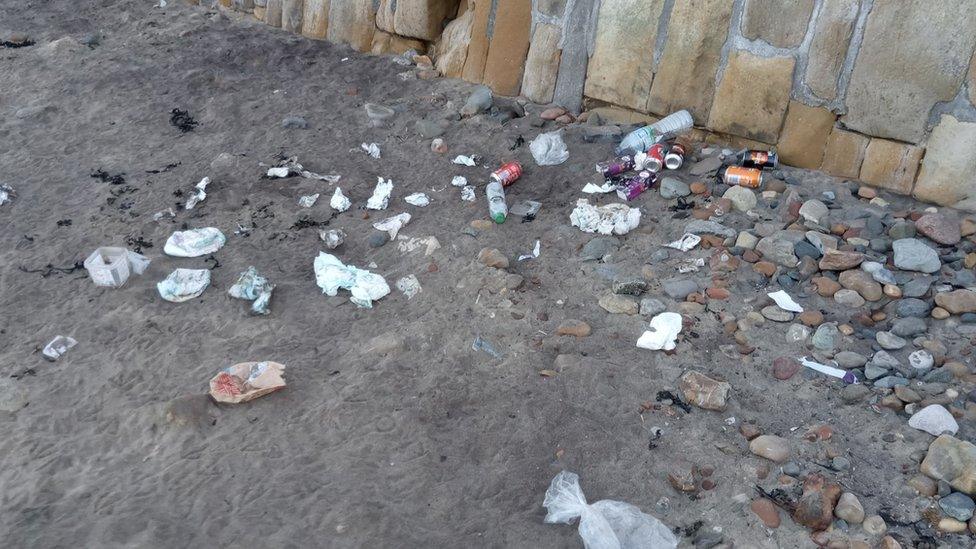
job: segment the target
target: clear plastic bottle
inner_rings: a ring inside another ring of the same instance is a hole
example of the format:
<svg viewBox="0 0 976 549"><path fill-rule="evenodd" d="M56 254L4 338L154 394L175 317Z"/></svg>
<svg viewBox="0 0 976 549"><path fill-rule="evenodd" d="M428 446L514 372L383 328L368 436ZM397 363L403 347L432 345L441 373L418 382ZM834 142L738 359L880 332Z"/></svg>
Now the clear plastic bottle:
<svg viewBox="0 0 976 549"><path fill-rule="evenodd" d="M653 124L638 129L627 135L616 149L618 155L630 152L644 152L657 142L676 135L692 128L693 120L688 110L682 110L671 114Z"/></svg>
<svg viewBox="0 0 976 549"><path fill-rule="evenodd" d="M498 181L491 181L486 188L486 194L488 201L490 217L498 224L504 223L507 217L508 212L503 185Z"/></svg>

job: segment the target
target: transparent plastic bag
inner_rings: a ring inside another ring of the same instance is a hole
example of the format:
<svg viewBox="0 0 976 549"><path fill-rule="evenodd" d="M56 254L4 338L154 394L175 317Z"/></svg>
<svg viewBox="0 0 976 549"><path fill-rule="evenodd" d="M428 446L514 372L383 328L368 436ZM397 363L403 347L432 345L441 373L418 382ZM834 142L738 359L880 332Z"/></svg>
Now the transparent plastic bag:
<svg viewBox="0 0 976 549"><path fill-rule="evenodd" d="M563 140L561 130L552 132L540 134L530 142L530 150L537 164L541 166L548 166L562 164L569 158L569 153L566 145Z"/></svg>
<svg viewBox="0 0 976 549"><path fill-rule="evenodd" d="M657 519L640 511L638 507L624 502L604 500L588 505L579 484L579 477L574 473L562 470L552 481L546 493L543 505L548 511L544 522L571 524L579 516L579 533L586 549L676 549L678 541L670 529Z"/></svg>

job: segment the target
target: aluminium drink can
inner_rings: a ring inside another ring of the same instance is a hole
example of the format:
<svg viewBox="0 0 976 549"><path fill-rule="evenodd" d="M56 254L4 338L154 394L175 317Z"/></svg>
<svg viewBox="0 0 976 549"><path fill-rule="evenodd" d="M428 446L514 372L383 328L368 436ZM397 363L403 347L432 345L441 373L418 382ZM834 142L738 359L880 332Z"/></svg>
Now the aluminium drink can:
<svg viewBox="0 0 976 549"><path fill-rule="evenodd" d="M500 183L505 187L509 186L521 177L523 170L521 164L516 161L512 161L503 165L491 174L491 179Z"/></svg>

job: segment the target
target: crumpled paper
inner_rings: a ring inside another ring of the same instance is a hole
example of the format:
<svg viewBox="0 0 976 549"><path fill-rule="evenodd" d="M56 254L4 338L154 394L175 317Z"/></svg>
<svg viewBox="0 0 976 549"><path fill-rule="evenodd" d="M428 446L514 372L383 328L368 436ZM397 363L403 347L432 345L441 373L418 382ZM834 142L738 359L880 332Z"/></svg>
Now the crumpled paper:
<svg viewBox="0 0 976 549"><path fill-rule="evenodd" d="M174 232L168 239L164 247L164 252L168 255L176 257L198 257L216 252L225 244L226 238L219 229L211 227Z"/></svg>
<svg viewBox="0 0 976 549"><path fill-rule="evenodd" d="M781 309L789 312L800 313L804 312L803 307L794 300L789 294L782 290L766 294L776 303L776 305Z"/></svg>
<svg viewBox="0 0 976 549"><path fill-rule="evenodd" d="M686 233L681 238L666 245L666 247L680 250L681 251L689 251L697 246L701 241L701 237L691 233Z"/></svg>
<svg viewBox="0 0 976 549"><path fill-rule="evenodd" d="M588 194L604 194L609 193L617 189L617 185L611 182L606 182L601 186L597 185L593 183L588 183L583 187L582 192Z"/></svg>
<svg viewBox="0 0 976 549"><path fill-rule="evenodd" d="M570 215L571 224L584 232L592 233L625 235L639 225L641 215L639 209L630 207L624 204L610 204L603 206L592 206L587 199L579 199L575 208Z"/></svg>
<svg viewBox="0 0 976 549"><path fill-rule="evenodd" d="M474 202L476 199L475 188L472 186L465 186L461 188L460 198L464 201Z"/></svg>
<svg viewBox="0 0 976 549"><path fill-rule="evenodd" d="M676 339L682 328L682 318L680 314L671 312L664 312L654 316L650 322L650 330L645 332L641 335L636 344L638 348L653 350L673 350L676 346Z"/></svg>
<svg viewBox="0 0 976 549"><path fill-rule="evenodd" d="M378 177L378 181L372 195L367 201L366 208L376 210L382 210L387 208L389 200L389 198L393 188L393 184L392 180L385 180L381 177Z"/></svg>
<svg viewBox="0 0 976 549"><path fill-rule="evenodd" d="M299 198L298 202L299 206L306 208L311 208L317 201L320 195L319 192L311 195L304 195Z"/></svg>
<svg viewBox="0 0 976 549"><path fill-rule="evenodd" d="M209 185L211 181L209 177L205 177L195 185L196 192L187 199L184 208L187 210L191 210L199 203L206 199L207 195L205 191L207 186Z"/></svg>
<svg viewBox="0 0 976 549"><path fill-rule="evenodd" d="M266 315L270 313L269 306L272 295L275 285L270 283L267 278L261 276L253 266L249 266L239 277L235 284L229 288L228 293L235 298L253 301L251 309L255 314Z"/></svg>
<svg viewBox="0 0 976 549"><path fill-rule="evenodd" d="M362 143L361 146L362 150L372 158L375 159L381 159L381 149L377 143Z"/></svg>
<svg viewBox="0 0 976 549"><path fill-rule="evenodd" d="M268 169L267 173L267 177L272 178L285 178L293 175L297 175L305 178L325 181L331 183L337 183L342 177L338 175L323 175L308 171L297 161L297 156L292 156L276 163L274 167Z"/></svg>
<svg viewBox="0 0 976 549"><path fill-rule="evenodd" d="M247 362L236 364L224 369L211 379L209 383L211 396L215 401L234 404L246 402L284 388L286 384L283 377L285 366L279 363L270 361L261 362Z"/></svg>
<svg viewBox="0 0 976 549"><path fill-rule="evenodd" d="M350 300L360 307L371 308L373 301L381 298L390 293L390 289L383 276L349 265L344 265L337 257L321 251L314 261L313 266L317 284L327 296L335 296L340 288L348 290L352 293Z"/></svg>
<svg viewBox="0 0 976 549"><path fill-rule="evenodd" d="M433 236L421 237L408 237L401 235L398 241L397 246L400 252L409 253L417 250L423 248L425 249L425 256L430 256L433 252L441 247L437 238Z"/></svg>
<svg viewBox="0 0 976 549"><path fill-rule="evenodd" d="M378 230L387 232L389 234L390 240L396 239L399 230L411 220L411 215L405 212L377 222L373 224L373 227Z"/></svg>
<svg viewBox="0 0 976 549"><path fill-rule="evenodd" d="M14 189L10 186L6 184L0 184L0 206L6 203L11 201L12 197L16 196Z"/></svg>
<svg viewBox="0 0 976 549"><path fill-rule="evenodd" d="M342 192L341 188L337 187L330 201L330 206L335 210L339 212L343 212L347 210L351 207L351 202Z"/></svg>
<svg viewBox="0 0 976 549"><path fill-rule="evenodd" d="M210 283L210 269L192 269L178 268L163 280L157 283L157 289L160 295L164 300L176 303L184 302L200 296Z"/></svg>
<svg viewBox="0 0 976 549"><path fill-rule="evenodd" d="M454 176L451 181L451 185L457 187L465 187L468 183L466 177L462 176Z"/></svg>
<svg viewBox="0 0 976 549"><path fill-rule="evenodd" d="M404 201L412 205L420 207L425 207L430 204L430 200L428 196L424 193L420 192L411 194L404 198Z"/></svg>
<svg viewBox="0 0 976 549"><path fill-rule="evenodd" d="M477 157L473 155L469 156L463 155L457 155L453 161L454 164L463 165L467 166L472 167L476 166Z"/></svg>

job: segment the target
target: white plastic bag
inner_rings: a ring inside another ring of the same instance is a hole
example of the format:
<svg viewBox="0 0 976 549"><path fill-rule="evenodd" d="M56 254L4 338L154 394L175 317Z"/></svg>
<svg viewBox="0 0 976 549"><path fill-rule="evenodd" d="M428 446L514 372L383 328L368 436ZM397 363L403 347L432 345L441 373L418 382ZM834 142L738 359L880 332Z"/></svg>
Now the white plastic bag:
<svg viewBox="0 0 976 549"><path fill-rule="evenodd" d="M579 199L575 208L570 215L571 224L579 228L584 232L591 233L597 232L606 235L613 234L624 235L638 226L641 215L639 209L630 207L625 204L610 204L602 206L591 205L587 199Z"/></svg>
<svg viewBox="0 0 976 549"><path fill-rule="evenodd" d="M566 145L562 138L562 131L551 132L540 134L530 142L530 150L537 164L541 166L550 166L564 163L569 157L569 153Z"/></svg>
<svg viewBox="0 0 976 549"><path fill-rule="evenodd" d="M392 180L385 180L381 177L378 177L378 181L376 186L372 195L368 200L366 206L367 209L380 210L386 209L388 205L390 195L393 188L393 184Z"/></svg>
<svg viewBox="0 0 976 549"><path fill-rule="evenodd" d="M184 302L199 297L209 285L211 280L209 269L194 269L178 268L157 284L157 289L160 295L164 300L176 303Z"/></svg>
<svg viewBox="0 0 976 549"><path fill-rule="evenodd" d="M361 308L372 308L372 302L381 298L390 293L390 289L385 280L382 276L350 265L345 265L335 256L321 251L313 263L317 285L321 288L326 295L335 296L340 288L348 289L352 295L350 300Z"/></svg>
<svg viewBox="0 0 976 549"><path fill-rule="evenodd" d="M219 229L212 227L173 232L164 245L164 253L176 257L197 257L217 252L226 242L226 238Z"/></svg>
<svg viewBox="0 0 976 549"><path fill-rule="evenodd" d="M574 473L562 470L552 481L545 495L543 506L549 510L543 522L571 524L578 517L580 521L578 530L586 549L675 549L679 542L667 526L654 517L644 513L636 506L622 502L610 500L600 500L589 506L579 485L579 477Z"/></svg>
<svg viewBox="0 0 976 549"><path fill-rule="evenodd" d="M342 192L341 188L337 187L330 201L330 206L335 210L339 212L343 212L347 210L351 207L351 202Z"/></svg>
<svg viewBox="0 0 976 549"><path fill-rule="evenodd" d="M387 232L391 240L395 240L399 231L410 221L412 216L409 213L406 212L390 217L373 224L373 227L378 230Z"/></svg>
<svg viewBox="0 0 976 549"><path fill-rule="evenodd" d="M683 322L680 314L672 312L663 312L652 318L649 325L651 330L646 331L641 335L636 344L637 347L652 350L663 350L667 351L675 349L676 345L676 339L682 328Z"/></svg>

